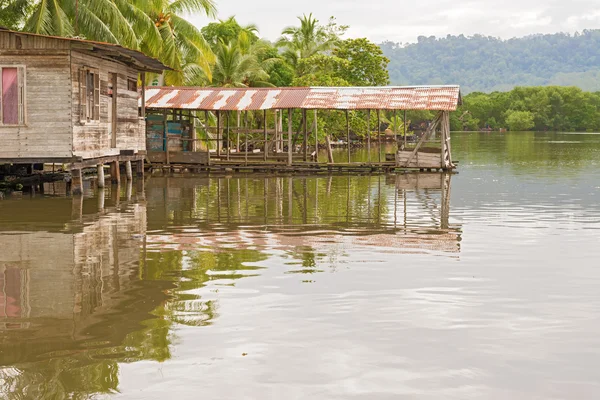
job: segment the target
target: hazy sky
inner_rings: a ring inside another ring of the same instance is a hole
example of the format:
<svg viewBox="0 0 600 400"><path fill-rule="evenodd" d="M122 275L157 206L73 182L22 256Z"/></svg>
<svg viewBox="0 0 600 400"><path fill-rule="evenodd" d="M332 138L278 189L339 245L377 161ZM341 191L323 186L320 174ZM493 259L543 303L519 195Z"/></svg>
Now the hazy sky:
<svg viewBox="0 0 600 400"><path fill-rule="evenodd" d="M253 23L259 26L261 36L274 41L283 28L297 23L296 16L311 12L324 23L330 16L335 16L339 24L351 25L347 37L366 37L375 42L390 40L397 42L415 42L418 36L444 36L448 34L462 34L471 35L477 33L505 38L518 37L535 33L573 32L588 29L600 28L600 0L506 0L500 1L478 0L429 0L425 1L387 0L348 1L338 0L303 0L299 1L271 0L234 1L216 0L220 19L234 15L241 24ZM201 15L189 18L200 27L210 21Z"/></svg>

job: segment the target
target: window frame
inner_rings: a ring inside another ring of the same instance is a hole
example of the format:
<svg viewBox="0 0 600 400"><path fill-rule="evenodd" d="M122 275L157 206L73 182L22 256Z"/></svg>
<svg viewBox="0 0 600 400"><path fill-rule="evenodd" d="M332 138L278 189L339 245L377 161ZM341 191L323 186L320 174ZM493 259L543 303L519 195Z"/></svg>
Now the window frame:
<svg viewBox="0 0 600 400"><path fill-rule="evenodd" d="M22 64L0 64L0 127L6 128L19 127L27 127L27 73L26 66ZM3 122L4 118L4 103L2 98L3 94L2 70L5 68L17 68L18 102L18 118L19 122L16 124L6 124Z"/></svg>
<svg viewBox="0 0 600 400"><path fill-rule="evenodd" d="M99 68L84 66L79 69L79 120L82 125L90 124L91 125L99 125L101 120L100 111L101 96L100 87L101 86ZM93 75L94 88L93 91L93 111L88 110L89 92L87 85L88 77L88 73Z"/></svg>

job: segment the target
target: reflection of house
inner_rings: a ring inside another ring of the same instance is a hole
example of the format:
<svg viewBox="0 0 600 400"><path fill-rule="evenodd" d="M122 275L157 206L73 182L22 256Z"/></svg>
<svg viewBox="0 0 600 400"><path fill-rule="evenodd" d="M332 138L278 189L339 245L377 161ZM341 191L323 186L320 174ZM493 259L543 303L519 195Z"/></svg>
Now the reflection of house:
<svg viewBox="0 0 600 400"><path fill-rule="evenodd" d="M356 178L366 183L363 191L356 190L357 182L347 177L296 178L292 177L225 178L155 177L147 184L150 226L154 224L156 229L169 223L199 228L148 236L148 248L190 250L200 247L218 248L222 245L233 245L242 248L253 246L288 249L300 246L319 247L338 246L385 246L397 252L438 251L450 254L460 252L461 228L449 222L450 174L407 174L390 177Z"/></svg>
<svg viewBox="0 0 600 400"><path fill-rule="evenodd" d="M141 328L140 322L149 318L149 313L166 298L161 290L130 290L140 283L140 269L146 225L146 206L142 203L122 203L117 207L110 204L98 214L98 200L78 198L74 199L8 200L3 202L0 218L0 287L0 365L39 360L57 351L76 351L84 348L84 342L97 338L108 346L120 345L126 335ZM38 221L34 224L22 220L23 214Z"/></svg>

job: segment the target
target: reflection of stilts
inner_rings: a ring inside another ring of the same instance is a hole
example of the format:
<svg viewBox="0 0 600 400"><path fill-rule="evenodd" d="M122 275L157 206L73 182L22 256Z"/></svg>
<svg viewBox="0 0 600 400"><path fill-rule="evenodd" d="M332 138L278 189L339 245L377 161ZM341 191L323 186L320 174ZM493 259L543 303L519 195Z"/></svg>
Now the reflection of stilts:
<svg viewBox="0 0 600 400"><path fill-rule="evenodd" d="M441 224L441 229L449 229L449 212L450 208L451 186L451 174L442 174L441 178L442 180L442 201Z"/></svg>
<svg viewBox="0 0 600 400"><path fill-rule="evenodd" d="M396 192L402 191L404 207L404 224L405 230L407 223L407 191L413 191L434 224L442 229L449 229L450 196L451 178L451 174L442 173L440 174L404 174L396 176ZM440 204L438 205L432 194L439 191L440 195ZM398 192L395 198L395 207L397 207Z"/></svg>

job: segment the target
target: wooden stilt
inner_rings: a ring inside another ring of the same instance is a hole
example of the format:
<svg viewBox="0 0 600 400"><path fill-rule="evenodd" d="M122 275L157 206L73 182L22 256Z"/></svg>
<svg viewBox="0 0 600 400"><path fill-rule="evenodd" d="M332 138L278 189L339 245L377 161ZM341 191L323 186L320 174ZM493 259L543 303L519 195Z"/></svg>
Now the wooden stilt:
<svg viewBox="0 0 600 400"><path fill-rule="evenodd" d="M71 184L71 193L74 195L79 195L83 194L83 180L82 171L81 169L71 170L71 177L72 175Z"/></svg>
<svg viewBox="0 0 600 400"><path fill-rule="evenodd" d="M99 164L98 166L97 164L97 187L100 188L104 188L105 186L105 181L104 166L103 164Z"/></svg>
<svg viewBox="0 0 600 400"><path fill-rule="evenodd" d="M136 173L138 177L144 177L144 160L140 160L136 161Z"/></svg>
<svg viewBox="0 0 600 400"><path fill-rule="evenodd" d="M125 162L126 178L128 181L132 181L133 180L132 165L131 161L129 160Z"/></svg>
<svg viewBox="0 0 600 400"><path fill-rule="evenodd" d="M111 171L111 183L116 184L120 184L121 181L120 176L120 170L119 163L118 161L114 161L110 163Z"/></svg>

